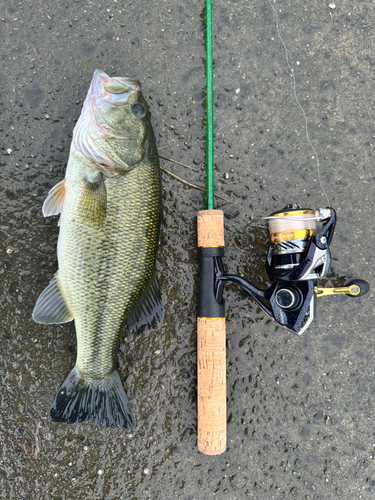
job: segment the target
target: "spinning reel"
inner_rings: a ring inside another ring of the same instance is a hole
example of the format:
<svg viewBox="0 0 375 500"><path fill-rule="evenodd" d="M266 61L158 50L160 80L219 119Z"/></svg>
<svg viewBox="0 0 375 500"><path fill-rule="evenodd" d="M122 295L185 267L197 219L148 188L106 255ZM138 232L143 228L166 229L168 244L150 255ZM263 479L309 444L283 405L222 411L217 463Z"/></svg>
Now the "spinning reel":
<svg viewBox="0 0 375 500"><path fill-rule="evenodd" d="M363 296L369 289L369 285L366 281L358 279L351 281L345 287L321 288L317 287L317 281L327 275L331 260L329 246L333 237L336 221L336 211L331 208L321 208L315 211L310 209L302 209L296 205L289 205L279 212L274 213L267 217L270 235L266 264L267 273L273 284L266 290L261 290L241 277L224 273L222 262L224 248L199 248L199 255L201 259L200 274L200 297L204 298L199 305L199 309L210 312L210 317L221 317L224 312L223 287L226 281L231 281L239 285L261 308L267 314L281 325L300 335L306 330L314 319L316 298L321 296L337 294L345 294L352 297ZM321 228L317 230L317 221L323 224Z"/></svg>

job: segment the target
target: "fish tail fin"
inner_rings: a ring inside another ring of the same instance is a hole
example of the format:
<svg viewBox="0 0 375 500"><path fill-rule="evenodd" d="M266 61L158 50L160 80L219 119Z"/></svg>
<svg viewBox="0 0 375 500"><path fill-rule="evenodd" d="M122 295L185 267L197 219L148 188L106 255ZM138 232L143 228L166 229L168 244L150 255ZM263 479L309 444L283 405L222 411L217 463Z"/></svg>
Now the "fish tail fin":
<svg viewBox="0 0 375 500"><path fill-rule="evenodd" d="M84 421L93 420L96 424L108 427L114 427L119 426L128 429L133 429L135 424L129 402L118 373L115 369L103 379L98 380L84 377L75 366L60 388L57 394L50 410L49 417L50 421L69 423L78 423Z"/></svg>

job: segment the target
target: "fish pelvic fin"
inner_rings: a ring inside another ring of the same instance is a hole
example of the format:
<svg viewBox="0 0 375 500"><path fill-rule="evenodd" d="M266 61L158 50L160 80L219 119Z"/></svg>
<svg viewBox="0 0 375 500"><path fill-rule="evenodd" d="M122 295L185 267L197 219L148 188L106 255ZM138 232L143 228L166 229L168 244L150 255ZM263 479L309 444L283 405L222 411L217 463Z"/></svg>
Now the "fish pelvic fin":
<svg viewBox="0 0 375 500"><path fill-rule="evenodd" d="M59 422L72 424L92 420L97 424L102 426L114 428L118 426L127 429L134 429L135 423L127 396L125 392L118 372L115 370L102 379L87 378L79 372L78 368L74 367L60 388L51 407L49 414L49 420Z"/></svg>
<svg viewBox="0 0 375 500"><path fill-rule="evenodd" d="M127 328L132 333L136 332L141 333L150 328L157 328L163 319L164 309L156 272L156 268L154 268L151 278L145 290L139 300L130 311L126 319Z"/></svg>
<svg viewBox="0 0 375 500"><path fill-rule="evenodd" d="M58 274L57 272L48 285L43 291L39 297L34 308L32 315L33 320L37 323L46 324L59 324L71 321L73 317L59 288L58 283Z"/></svg>
<svg viewBox="0 0 375 500"><path fill-rule="evenodd" d="M50 190L46 199L43 204L43 208L42 209L44 217L46 217L54 215L58 215L62 210L65 197L65 178L59 182Z"/></svg>
<svg viewBox="0 0 375 500"><path fill-rule="evenodd" d="M99 229L103 226L106 218L106 211L107 197L103 174L101 172L95 173L92 177L87 176L83 181L83 188L79 208L83 218L89 226Z"/></svg>

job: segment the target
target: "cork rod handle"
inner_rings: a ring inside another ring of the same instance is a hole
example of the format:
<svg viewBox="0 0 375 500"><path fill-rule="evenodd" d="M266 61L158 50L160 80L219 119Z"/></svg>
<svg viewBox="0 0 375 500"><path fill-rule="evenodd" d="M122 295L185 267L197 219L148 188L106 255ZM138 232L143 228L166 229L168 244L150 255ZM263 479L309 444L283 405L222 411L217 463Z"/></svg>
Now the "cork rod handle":
<svg viewBox="0 0 375 500"><path fill-rule="evenodd" d="M197 319L197 353L198 375L198 448L202 453L209 455L217 455L223 453L226 449L226 344L224 306L222 305L215 309L216 305L212 303L214 293L213 266L213 258L207 255L207 249L212 249L212 256L219 249L224 248L224 235L223 212L219 210L206 210L198 213L198 248L206 250L205 259L201 258L200 279L199 315Z"/></svg>

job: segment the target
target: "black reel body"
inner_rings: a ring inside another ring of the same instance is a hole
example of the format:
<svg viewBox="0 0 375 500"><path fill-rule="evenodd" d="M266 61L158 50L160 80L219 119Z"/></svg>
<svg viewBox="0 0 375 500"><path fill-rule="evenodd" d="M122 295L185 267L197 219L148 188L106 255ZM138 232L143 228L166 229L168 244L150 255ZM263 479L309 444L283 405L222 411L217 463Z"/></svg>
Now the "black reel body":
<svg viewBox="0 0 375 500"><path fill-rule="evenodd" d="M314 318L317 296L341 293L351 296L361 296L369 290L369 284L363 280L354 280L345 287L318 289L316 282L327 275L331 260L329 246L333 237L336 221L336 211L331 208L322 208L317 210L301 209L295 205L290 205L266 218L269 222L270 238L266 261L266 271L273 284L266 290L260 290L241 277L224 273L222 263L223 249L201 249L199 255L201 259L200 274L200 295L205 306L212 308L213 318L218 311L222 314L224 310L223 289L226 281L237 283L263 310L267 314L281 325L300 335L308 328ZM317 221L324 223L319 230L316 226ZM200 302L199 309L203 308Z"/></svg>

